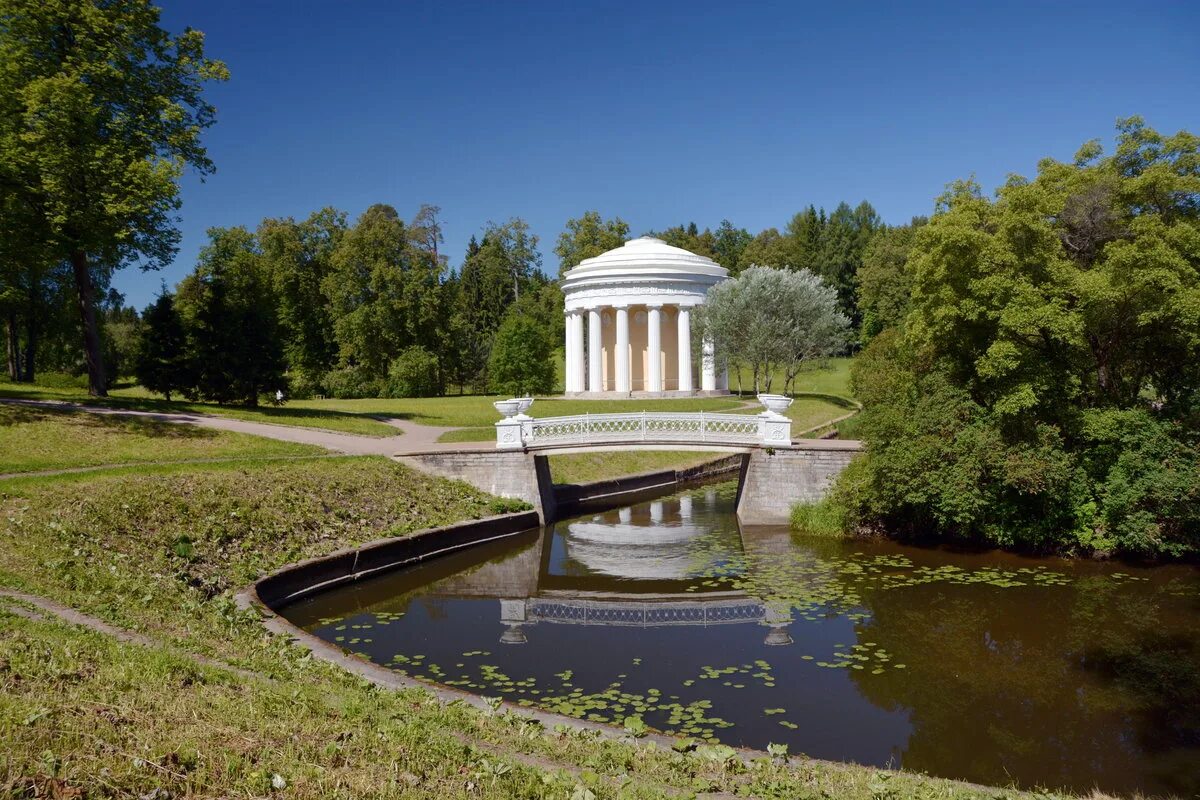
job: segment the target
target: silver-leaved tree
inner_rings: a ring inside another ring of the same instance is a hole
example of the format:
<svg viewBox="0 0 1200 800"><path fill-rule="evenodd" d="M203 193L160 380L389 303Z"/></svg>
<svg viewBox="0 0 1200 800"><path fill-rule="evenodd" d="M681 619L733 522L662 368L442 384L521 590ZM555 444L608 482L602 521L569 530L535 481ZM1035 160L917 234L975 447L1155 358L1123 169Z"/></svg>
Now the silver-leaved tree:
<svg viewBox="0 0 1200 800"><path fill-rule="evenodd" d="M705 305L698 309L695 333L696 341L711 340L714 344L718 368L745 369L751 373L755 391L770 391L777 376L782 375L786 391L803 365L813 360L834 355L846 346L850 321L839 311L837 291L807 269L789 270L751 265L737 277L713 286L709 291Z"/></svg>

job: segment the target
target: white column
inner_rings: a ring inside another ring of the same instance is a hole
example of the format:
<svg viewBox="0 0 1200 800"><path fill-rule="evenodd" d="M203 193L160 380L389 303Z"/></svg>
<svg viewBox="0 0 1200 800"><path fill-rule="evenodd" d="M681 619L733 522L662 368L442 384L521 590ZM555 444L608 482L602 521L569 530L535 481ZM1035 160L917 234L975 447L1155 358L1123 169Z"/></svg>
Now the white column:
<svg viewBox="0 0 1200 800"><path fill-rule="evenodd" d="M648 340L647 390L653 392L659 392L663 391L661 363L661 305L647 305L647 311Z"/></svg>
<svg viewBox="0 0 1200 800"><path fill-rule="evenodd" d="M599 308L590 308L588 312L588 335L589 339L588 356L588 392L599 392L603 390L602 383L602 372L601 351L602 347L601 316Z"/></svg>
<svg viewBox="0 0 1200 800"><path fill-rule="evenodd" d="M574 332L576 355L574 370L574 382L577 392L584 392L586 387L585 380L586 369L585 358L584 320L583 310L578 310L574 317Z"/></svg>
<svg viewBox="0 0 1200 800"><path fill-rule="evenodd" d="M709 338L705 338L702 345L702 371L701 388L705 391L715 391L717 387L715 363L715 347L713 341Z"/></svg>
<svg viewBox="0 0 1200 800"><path fill-rule="evenodd" d="M583 391L582 373L583 351L582 328L582 316L579 311L573 310L568 313L566 320L566 360L565 391L570 392L578 392Z"/></svg>
<svg viewBox="0 0 1200 800"><path fill-rule="evenodd" d="M567 311L565 315L564 332L564 354L565 358L564 381L564 391L567 393L574 391L572 379L573 372L574 352L572 329L572 322L573 312Z"/></svg>
<svg viewBox="0 0 1200 800"><path fill-rule="evenodd" d="M692 391L693 387L692 380L692 362L690 318L690 307L680 305L678 316L678 387L680 391Z"/></svg>
<svg viewBox="0 0 1200 800"><path fill-rule="evenodd" d="M615 391L627 393L630 391L629 331L628 306L616 306L615 381Z"/></svg>

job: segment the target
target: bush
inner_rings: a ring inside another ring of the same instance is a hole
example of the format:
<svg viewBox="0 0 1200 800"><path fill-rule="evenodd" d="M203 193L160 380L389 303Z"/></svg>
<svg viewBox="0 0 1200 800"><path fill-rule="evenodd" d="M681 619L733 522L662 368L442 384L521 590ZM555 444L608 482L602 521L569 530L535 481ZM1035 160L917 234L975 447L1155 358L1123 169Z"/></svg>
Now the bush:
<svg viewBox="0 0 1200 800"><path fill-rule="evenodd" d="M553 391L555 383L555 364L552 357L553 347L550 335L544 326L524 314L509 311L496 334L489 363L489 378L493 391L512 396L547 393Z"/></svg>
<svg viewBox="0 0 1200 800"><path fill-rule="evenodd" d="M439 365L437 357L431 352L420 346L414 345L407 348L390 364L388 372L387 391L389 397L400 398L435 396L439 391Z"/></svg>
<svg viewBox="0 0 1200 800"><path fill-rule="evenodd" d="M88 378L86 374L77 375L63 372L43 372L35 375L35 385L48 388L63 389L88 389Z"/></svg>
<svg viewBox="0 0 1200 800"><path fill-rule="evenodd" d="M383 385L381 381L369 375L366 369L360 366L352 366L330 371L323 377L323 382L327 394L333 398L342 399L374 398L382 396Z"/></svg>

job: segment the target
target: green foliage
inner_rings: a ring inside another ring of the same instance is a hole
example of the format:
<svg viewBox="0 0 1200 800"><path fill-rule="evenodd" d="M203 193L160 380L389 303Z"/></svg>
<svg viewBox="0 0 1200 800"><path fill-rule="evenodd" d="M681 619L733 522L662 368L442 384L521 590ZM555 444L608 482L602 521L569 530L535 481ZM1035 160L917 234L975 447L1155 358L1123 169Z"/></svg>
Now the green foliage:
<svg viewBox="0 0 1200 800"><path fill-rule="evenodd" d="M254 406L261 394L271 394L285 387L282 341L278 329L275 300L252 234L243 228L209 230L210 243L201 251L198 268L181 284L180 297L186 304L184 313L189 332L190 368L195 380L189 394L220 403L238 402Z"/></svg>
<svg viewBox="0 0 1200 800"><path fill-rule="evenodd" d="M437 394L439 369L437 357L433 353L418 345L414 345L405 349L391 364L388 371L388 397L428 397Z"/></svg>
<svg viewBox="0 0 1200 800"><path fill-rule="evenodd" d="M912 278L908 265L908 256L914 240L916 229L928 221L923 217L915 217L909 225L882 229L874 236L863 255L863 260L857 274L859 297L859 309L862 316L862 336L866 341L885 329L899 326L911 307Z"/></svg>
<svg viewBox="0 0 1200 800"><path fill-rule="evenodd" d="M834 354L845 345L848 321L837 309L836 293L808 270L792 271L752 266L735 278L711 287L704 305L696 308L696 339L709 338L716 343L717 358L733 371L746 366L752 373L755 390L771 391L776 369L782 368L788 384L808 362Z"/></svg>
<svg viewBox="0 0 1200 800"><path fill-rule="evenodd" d="M831 536L842 536L846 531L846 522L844 510L837 504L828 500L815 503L793 505L791 512L791 524L792 528L808 534Z"/></svg>
<svg viewBox="0 0 1200 800"><path fill-rule="evenodd" d="M133 372L139 383L150 391L163 394L169 402L172 393L183 393L192 386L192 376L187 344L187 337L182 318L176 309L172 295L164 291L144 312L137 342Z"/></svg>
<svg viewBox="0 0 1200 800"><path fill-rule="evenodd" d="M289 371L302 380L315 381L334 365L338 352L334 331L332 308L324 293L324 284L332 270L332 256L346 230L346 214L327 206L299 223L291 218L263 220L258 227L257 239L262 252L264 267L270 277L278 302L277 310Z"/></svg>
<svg viewBox="0 0 1200 800"><path fill-rule="evenodd" d="M515 311L507 316L497 332L489 361L488 372L493 391L511 396L518 396L547 393L553 390L555 379L552 342L545 327L524 314Z"/></svg>
<svg viewBox="0 0 1200 800"><path fill-rule="evenodd" d="M159 9L144 0L121 0L105 3L28 0L5 0L0 6L0 157L0 184L16 186L21 205L39 210L18 223L21 233L43 243L38 263L70 262L78 304L91 392L106 393L99 328L95 316L96 286L105 284L112 271L136 260L152 268L169 262L179 240L174 216L180 205L178 181L187 166L204 175L214 170L199 137L215 121L215 109L201 97L205 82L228 78L225 66L204 56L204 34L190 28L175 37L159 26Z"/></svg>
<svg viewBox="0 0 1200 800"><path fill-rule="evenodd" d="M341 399L369 398L382 396L384 387L381 380L373 377L369 374L366 368L358 366L350 366L330 371L324 376L323 381L326 392L330 397Z"/></svg>
<svg viewBox="0 0 1200 800"><path fill-rule="evenodd" d="M839 490L856 523L916 534L971 537L1006 546L1175 557L1200 551L1200 523L1195 510L1200 487L1200 257L1200 139L1185 132L1166 138L1133 119L1120 122L1116 153L1102 159L1094 142L1084 147L1073 164L1044 160L1034 181L1014 177L989 201L971 182L951 185L931 222L916 232L908 264L913 284L911 308L901 329L885 330L875 338L853 368L854 389L867 408L858 425L870 448L860 473Z"/></svg>
<svg viewBox="0 0 1200 800"><path fill-rule="evenodd" d="M586 211L581 218L568 220L565 229L560 235L553 252L560 258L559 275L576 266L582 261L622 245L629 235L629 225L618 217L605 221L598 211Z"/></svg>

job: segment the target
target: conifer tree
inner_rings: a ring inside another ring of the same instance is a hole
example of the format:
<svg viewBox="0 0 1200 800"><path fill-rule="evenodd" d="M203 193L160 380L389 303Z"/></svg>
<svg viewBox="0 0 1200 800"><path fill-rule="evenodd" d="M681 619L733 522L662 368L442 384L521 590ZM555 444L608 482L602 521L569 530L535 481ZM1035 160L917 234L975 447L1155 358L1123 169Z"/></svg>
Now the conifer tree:
<svg viewBox="0 0 1200 800"><path fill-rule="evenodd" d="M187 338L182 318L176 309L173 297L165 288L156 300L144 310L137 342L133 371L139 383L148 390L162 394L170 402L172 393L183 393L192 386L188 355Z"/></svg>

